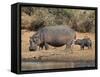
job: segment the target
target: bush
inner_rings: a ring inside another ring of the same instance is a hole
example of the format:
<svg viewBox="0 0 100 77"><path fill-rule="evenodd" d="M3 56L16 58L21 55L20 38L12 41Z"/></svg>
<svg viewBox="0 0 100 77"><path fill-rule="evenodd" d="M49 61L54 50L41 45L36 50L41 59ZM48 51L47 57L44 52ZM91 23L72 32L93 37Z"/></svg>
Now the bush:
<svg viewBox="0 0 100 77"><path fill-rule="evenodd" d="M37 30L46 26L44 21L42 20L38 20L31 22L31 30L37 31Z"/></svg>
<svg viewBox="0 0 100 77"><path fill-rule="evenodd" d="M32 26L30 24L31 22L31 17L26 14L27 13L22 12L21 21L22 19L21 24L21 28L24 29L28 29Z"/></svg>
<svg viewBox="0 0 100 77"><path fill-rule="evenodd" d="M35 7L23 7L21 11L22 11L23 15L22 13L22 29L35 30L35 31L45 26L49 26L62 25L67 25L74 29L75 31L84 32L95 32L95 11L91 10L87 10L71 9L67 9L53 8L49 8L37 7L39 8Z"/></svg>

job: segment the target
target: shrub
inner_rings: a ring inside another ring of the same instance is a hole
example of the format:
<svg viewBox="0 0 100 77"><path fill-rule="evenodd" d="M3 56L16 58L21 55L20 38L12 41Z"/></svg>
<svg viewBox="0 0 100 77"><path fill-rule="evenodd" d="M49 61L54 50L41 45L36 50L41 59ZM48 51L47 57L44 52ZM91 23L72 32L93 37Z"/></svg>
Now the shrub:
<svg viewBox="0 0 100 77"><path fill-rule="evenodd" d="M46 26L44 21L42 20L36 20L32 22L31 23L31 30L37 31L39 29Z"/></svg>
<svg viewBox="0 0 100 77"><path fill-rule="evenodd" d="M23 15L22 13L22 21L21 23L22 29L35 30L35 31L45 26L50 26L54 25L52 26L59 25L67 25L74 29L75 31L84 32L95 32L95 11L91 10L87 10L71 9L67 9L53 8L49 8L37 7L39 8L35 7L23 7L21 11L22 11Z"/></svg>

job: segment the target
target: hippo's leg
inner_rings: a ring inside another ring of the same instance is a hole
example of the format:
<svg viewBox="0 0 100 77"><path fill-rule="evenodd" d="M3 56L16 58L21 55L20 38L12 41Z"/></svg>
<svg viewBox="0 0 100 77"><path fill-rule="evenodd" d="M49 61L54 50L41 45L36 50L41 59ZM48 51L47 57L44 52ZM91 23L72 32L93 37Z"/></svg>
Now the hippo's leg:
<svg viewBox="0 0 100 77"><path fill-rule="evenodd" d="M45 50L48 50L48 44L46 43L43 45L45 46Z"/></svg>
<svg viewBox="0 0 100 77"><path fill-rule="evenodd" d="M72 46L73 45L70 45L70 49L71 53L73 53Z"/></svg>
<svg viewBox="0 0 100 77"><path fill-rule="evenodd" d="M92 49L92 46L88 46L88 49Z"/></svg>
<svg viewBox="0 0 100 77"><path fill-rule="evenodd" d="M43 50L43 46L39 46L39 50Z"/></svg>
<svg viewBox="0 0 100 77"><path fill-rule="evenodd" d="M71 51L72 53L72 47L71 47L73 43L73 40L69 40L66 44L66 48L64 48L68 51Z"/></svg>
<svg viewBox="0 0 100 77"><path fill-rule="evenodd" d="M65 50L67 51L71 51L72 53L71 45L66 44L66 46Z"/></svg>
<svg viewBox="0 0 100 77"><path fill-rule="evenodd" d="M84 50L84 45L81 45L81 50Z"/></svg>
<svg viewBox="0 0 100 77"><path fill-rule="evenodd" d="M92 52L93 50L92 44L91 43L89 49L91 49Z"/></svg>
<svg viewBox="0 0 100 77"><path fill-rule="evenodd" d="M69 52L70 50L72 53L72 48L70 44L69 48Z"/></svg>
<svg viewBox="0 0 100 77"><path fill-rule="evenodd" d="M39 50L43 50L43 48L44 44L40 44L39 46Z"/></svg>
<svg viewBox="0 0 100 77"><path fill-rule="evenodd" d="M90 48L92 49L92 44L90 44Z"/></svg>
<svg viewBox="0 0 100 77"><path fill-rule="evenodd" d="M89 44L88 47L88 49L92 49L92 44Z"/></svg>

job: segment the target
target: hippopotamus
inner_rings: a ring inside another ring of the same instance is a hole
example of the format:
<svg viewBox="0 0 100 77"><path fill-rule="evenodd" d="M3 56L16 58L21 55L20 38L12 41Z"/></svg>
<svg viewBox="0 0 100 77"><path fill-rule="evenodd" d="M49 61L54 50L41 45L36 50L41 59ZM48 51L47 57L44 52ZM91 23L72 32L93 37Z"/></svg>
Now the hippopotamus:
<svg viewBox="0 0 100 77"><path fill-rule="evenodd" d="M92 40L91 42L90 38L84 38L82 39L78 39L75 41L75 45L80 45L82 51L83 49L84 51L84 47L88 47L88 49L92 48Z"/></svg>
<svg viewBox="0 0 100 77"><path fill-rule="evenodd" d="M67 26L46 26L48 27L44 27L40 29L36 32L37 33L31 36L29 42L30 40L30 44L29 49L31 51L36 51L38 46L39 46L39 48L43 49L44 46L46 51L48 49L48 45L50 45L54 47L59 47L65 45L66 45L66 48L70 48L72 44L74 39L76 39L76 34L74 30Z"/></svg>

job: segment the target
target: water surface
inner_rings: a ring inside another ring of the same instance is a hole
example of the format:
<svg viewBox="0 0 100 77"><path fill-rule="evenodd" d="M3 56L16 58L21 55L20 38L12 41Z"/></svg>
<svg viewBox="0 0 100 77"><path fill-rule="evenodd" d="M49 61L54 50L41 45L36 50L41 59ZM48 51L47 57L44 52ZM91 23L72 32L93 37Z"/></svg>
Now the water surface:
<svg viewBox="0 0 100 77"><path fill-rule="evenodd" d="M22 70L25 70L23 71L28 70L37 70L50 69L54 69L67 68L65 69L70 68L84 67L95 67L95 61L79 61L77 62L22 62L21 67L22 65Z"/></svg>

